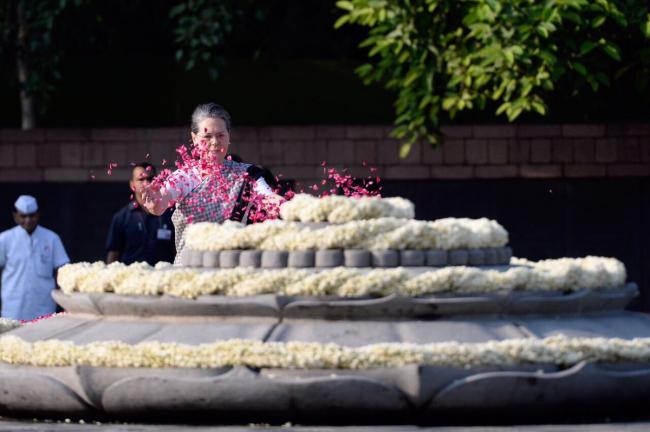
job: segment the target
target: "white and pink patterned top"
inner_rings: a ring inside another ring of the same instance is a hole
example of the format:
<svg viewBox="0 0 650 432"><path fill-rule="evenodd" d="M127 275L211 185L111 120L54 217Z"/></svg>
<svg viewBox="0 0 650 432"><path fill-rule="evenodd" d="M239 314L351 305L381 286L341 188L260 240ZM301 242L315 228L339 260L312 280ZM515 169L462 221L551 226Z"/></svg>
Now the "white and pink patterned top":
<svg viewBox="0 0 650 432"><path fill-rule="evenodd" d="M269 195L274 193L261 175L261 170L253 165L226 160L223 164L219 175L210 175L202 176L197 168L189 171L179 170L175 171L166 181L163 187L163 193L169 194L176 203L176 208L172 216L175 229L176 255L174 263L179 265L185 245L185 229L190 223L205 222L212 222L221 223L229 219L241 219L245 209L240 208L242 204L241 197L247 185L252 186L255 192L260 195Z"/></svg>

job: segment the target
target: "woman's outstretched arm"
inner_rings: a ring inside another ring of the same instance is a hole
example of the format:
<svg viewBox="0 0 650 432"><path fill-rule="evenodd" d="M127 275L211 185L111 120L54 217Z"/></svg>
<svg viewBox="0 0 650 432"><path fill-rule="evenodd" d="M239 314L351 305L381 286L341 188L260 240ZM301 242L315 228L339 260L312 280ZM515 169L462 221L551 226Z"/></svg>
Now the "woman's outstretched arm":
<svg viewBox="0 0 650 432"><path fill-rule="evenodd" d="M147 211L155 215L160 215L175 202L177 202L181 200L201 182L200 176L196 170L185 171L180 169L174 172L162 182L155 181L145 188L143 192L144 206Z"/></svg>

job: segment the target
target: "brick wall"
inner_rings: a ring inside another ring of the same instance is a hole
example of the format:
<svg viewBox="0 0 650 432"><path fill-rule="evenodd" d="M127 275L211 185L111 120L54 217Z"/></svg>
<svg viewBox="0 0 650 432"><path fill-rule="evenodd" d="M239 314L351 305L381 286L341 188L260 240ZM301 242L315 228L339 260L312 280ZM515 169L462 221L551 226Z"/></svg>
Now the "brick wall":
<svg viewBox="0 0 650 432"><path fill-rule="evenodd" d="M469 126L443 127L443 146L433 149L426 145L416 145L406 159L399 160L399 142L388 137L390 126L310 126L249 128L243 127L233 131L231 150L247 160L269 167L275 173L307 183L321 178L321 162L326 161L329 166L345 166L355 175L367 175L363 162L377 167L379 176L389 179L548 178L650 176L650 123L606 125L592 124ZM48 129L26 132L9 129L0 130L0 182L50 182L125 181L130 170L129 163L143 161L147 154L152 162L159 165L163 159L174 160L174 148L187 141L189 136L186 128L126 129ZM106 172L109 161L119 164L110 177Z"/></svg>

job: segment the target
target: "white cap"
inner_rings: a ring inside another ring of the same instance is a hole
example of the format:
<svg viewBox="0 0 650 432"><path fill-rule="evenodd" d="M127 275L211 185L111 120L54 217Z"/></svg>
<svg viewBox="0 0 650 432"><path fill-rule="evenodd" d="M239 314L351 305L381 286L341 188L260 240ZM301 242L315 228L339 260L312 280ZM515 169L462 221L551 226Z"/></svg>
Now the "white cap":
<svg viewBox="0 0 650 432"><path fill-rule="evenodd" d="M27 195L22 195L18 197L15 203L15 207L20 213L25 214L29 214L34 213L38 211L38 205L36 200L33 196Z"/></svg>

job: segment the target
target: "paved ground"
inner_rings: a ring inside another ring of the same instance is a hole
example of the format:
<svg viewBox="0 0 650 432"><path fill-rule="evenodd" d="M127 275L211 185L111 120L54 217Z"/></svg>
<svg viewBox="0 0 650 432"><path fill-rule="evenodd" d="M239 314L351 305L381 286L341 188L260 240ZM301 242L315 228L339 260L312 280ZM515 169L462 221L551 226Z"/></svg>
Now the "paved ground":
<svg viewBox="0 0 650 432"><path fill-rule="evenodd" d="M576 425L542 425L508 426L442 427L392 426L342 426L344 427L287 425L281 426L251 425L247 426L199 426L177 425L146 425L117 423L97 424L54 422L19 421L0 418L0 432L78 432L82 431L101 432L149 432L158 431L167 432L178 431L207 432L251 432L255 431L318 432L395 432L399 431L414 432L555 432L645 432L650 431L650 422L632 423L619 423Z"/></svg>

